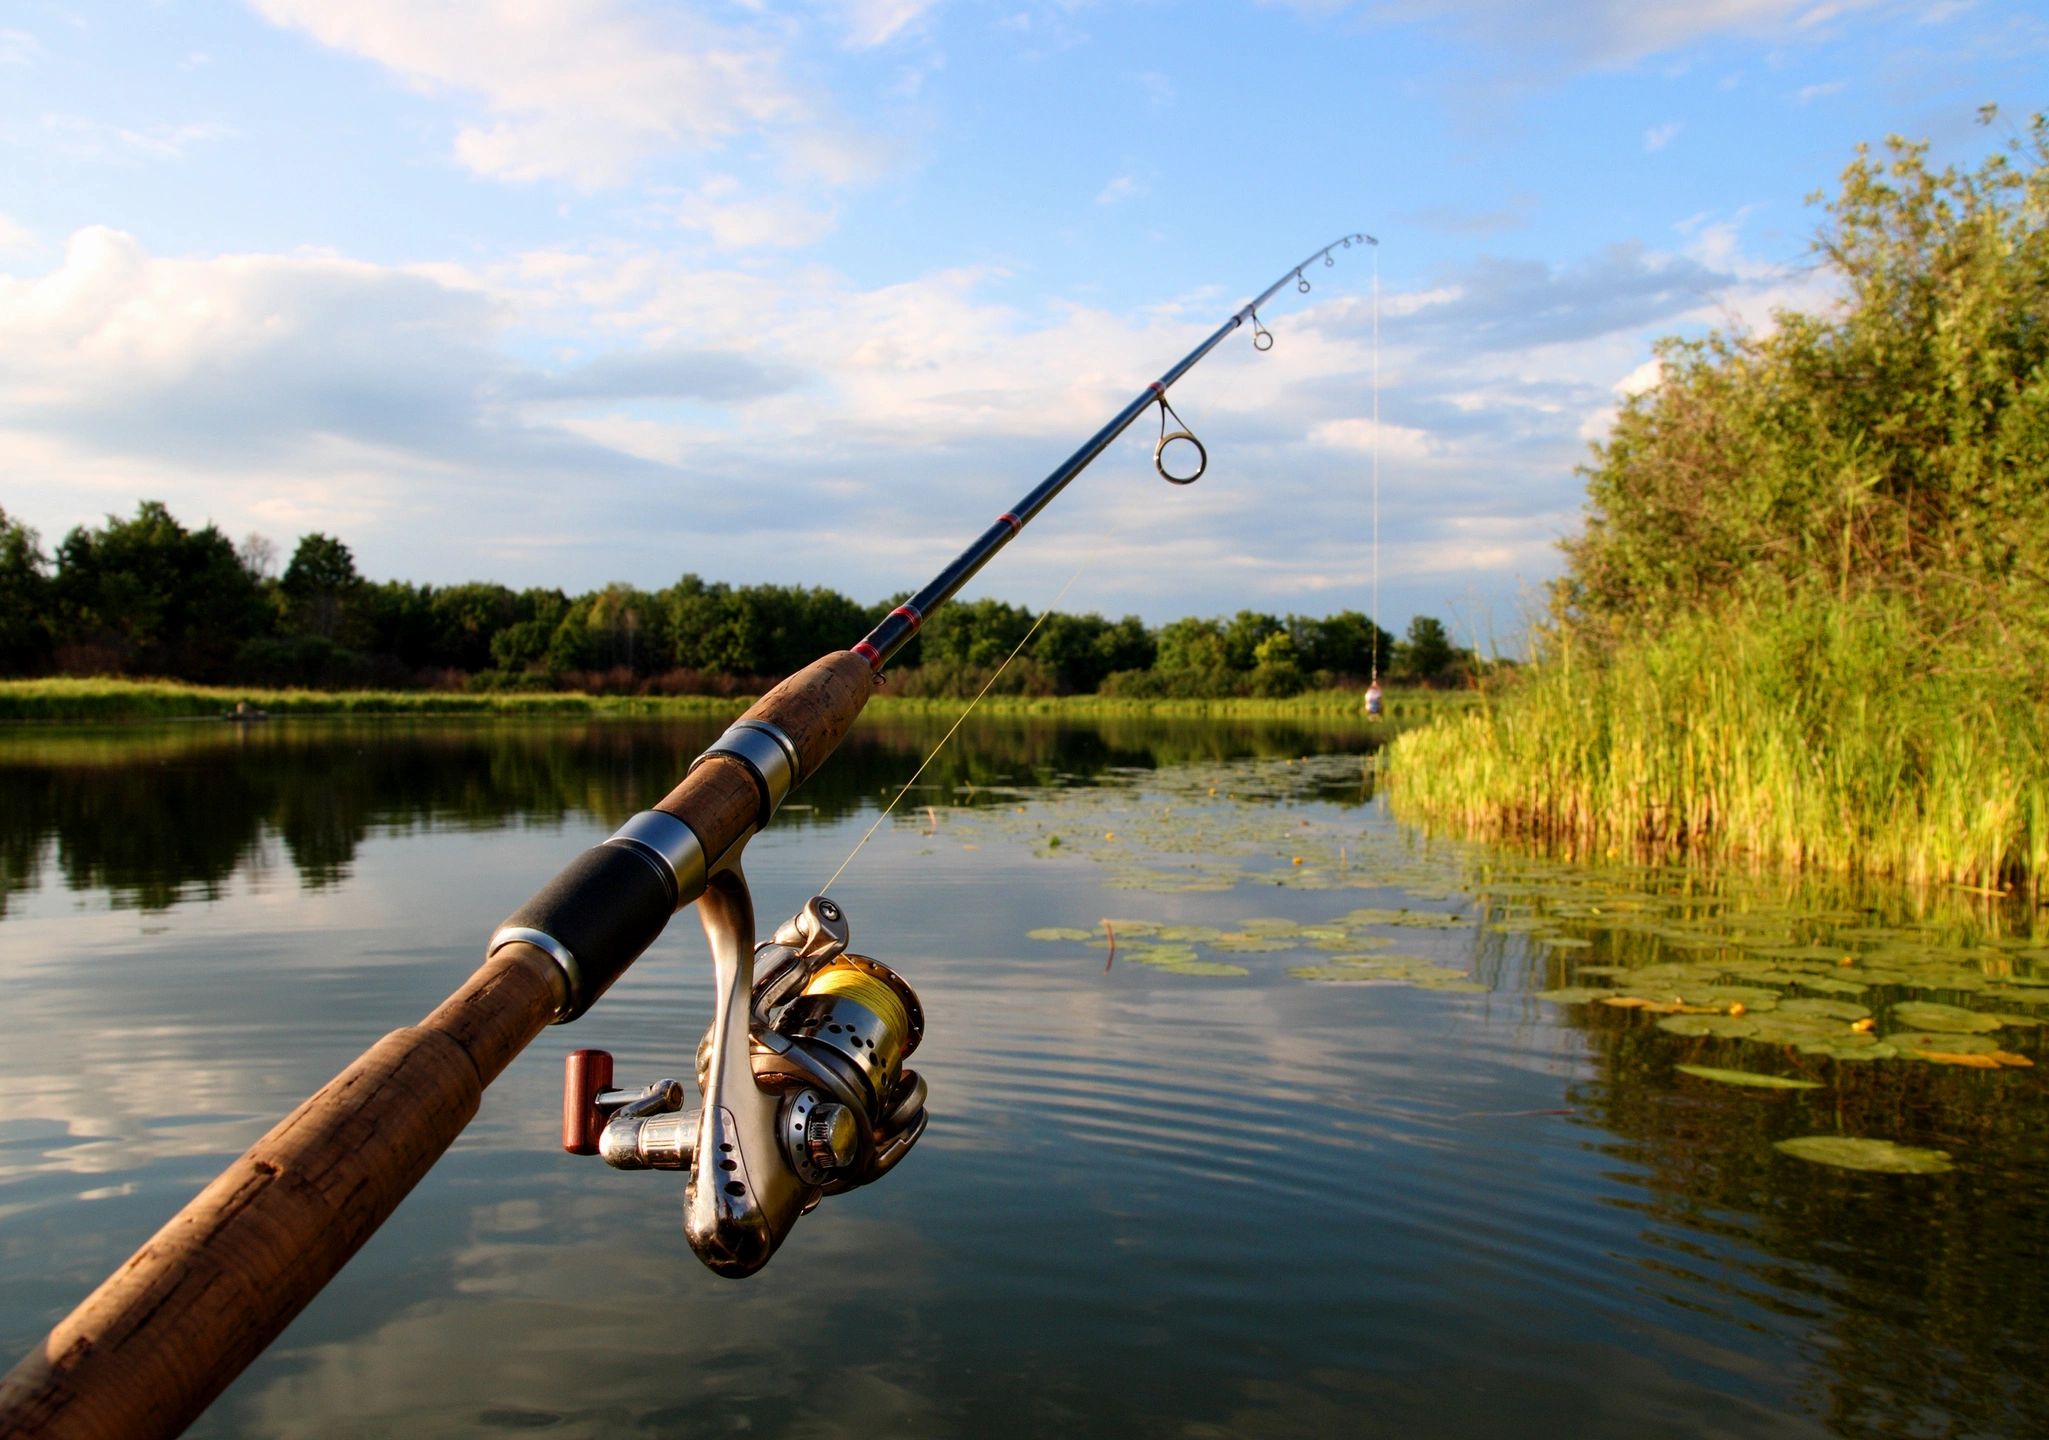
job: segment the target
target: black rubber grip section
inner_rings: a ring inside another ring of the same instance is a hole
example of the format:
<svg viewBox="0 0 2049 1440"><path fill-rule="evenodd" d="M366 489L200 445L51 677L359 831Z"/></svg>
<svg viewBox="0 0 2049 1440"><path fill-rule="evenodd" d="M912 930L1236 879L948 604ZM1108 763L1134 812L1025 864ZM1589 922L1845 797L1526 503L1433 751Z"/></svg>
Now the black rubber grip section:
<svg viewBox="0 0 2049 1440"><path fill-rule="evenodd" d="M674 911L674 894L648 860L625 846L601 845L581 854L502 924L539 930L554 938L574 956L577 970L568 1006L557 1024L581 1017L659 935Z"/></svg>

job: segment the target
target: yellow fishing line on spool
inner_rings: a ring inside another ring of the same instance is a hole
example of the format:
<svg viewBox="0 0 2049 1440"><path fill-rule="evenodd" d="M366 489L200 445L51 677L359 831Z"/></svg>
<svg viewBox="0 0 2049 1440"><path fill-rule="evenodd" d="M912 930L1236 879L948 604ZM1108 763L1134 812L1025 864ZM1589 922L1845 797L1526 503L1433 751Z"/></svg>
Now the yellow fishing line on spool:
<svg viewBox="0 0 2049 1440"><path fill-rule="evenodd" d="M821 971L810 980L803 993L807 995L840 995L874 1012L892 1033L902 1039L908 1039L910 1029L908 1012L898 994L884 981L852 965L835 964Z"/></svg>

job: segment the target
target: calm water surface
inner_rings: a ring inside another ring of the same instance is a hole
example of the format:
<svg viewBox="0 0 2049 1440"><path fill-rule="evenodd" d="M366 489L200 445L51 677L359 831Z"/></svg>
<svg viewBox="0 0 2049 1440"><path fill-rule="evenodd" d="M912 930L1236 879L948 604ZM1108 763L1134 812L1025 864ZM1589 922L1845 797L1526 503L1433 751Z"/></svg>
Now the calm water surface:
<svg viewBox="0 0 2049 1440"><path fill-rule="evenodd" d="M546 1033L489 1092L480 1118L352 1264L194 1429L200 1435L1313 1436L2036 1436L2049 1434L2049 1170L2042 1040L2049 952L2029 917L1975 899L1809 890L1673 870L1535 862L1402 832L1345 734L1216 724L992 722L964 733L835 886L859 948L900 967L925 1002L932 1128L884 1183L824 1202L758 1278L731 1283L700 1268L680 1235L681 1175L619 1173L556 1148L562 1055L581 1045L614 1050L622 1083L686 1073L711 1002L701 933L686 915L586 1019ZM0 1337L9 1363L281 1113L382 1034L425 1013L473 968L491 927L570 857L665 792L716 724L274 724L0 735ZM1538 998L1569 984L1694 992L1699 965L1727 961L1794 995L1854 996L1821 967L1893 976L1863 991L1996 1010L2001 1030L1942 1042L1999 1064L1829 1057L1748 1038L1672 1034L1653 1010ZM770 925L825 882L939 729L867 722L748 853L758 910ZM1773 1142L1817 1133L1866 1136L1946 1151L1954 1169L1918 1176L1838 1170L1788 1157ZM1684 1063L1818 1080L1813 1090L1746 1089L1675 1070Z"/></svg>

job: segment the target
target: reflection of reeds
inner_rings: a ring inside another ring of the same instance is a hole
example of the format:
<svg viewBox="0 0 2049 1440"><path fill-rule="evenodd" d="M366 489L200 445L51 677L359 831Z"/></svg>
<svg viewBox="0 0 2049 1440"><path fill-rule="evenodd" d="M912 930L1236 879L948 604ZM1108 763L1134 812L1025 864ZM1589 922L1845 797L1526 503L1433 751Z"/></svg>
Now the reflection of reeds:
<svg viewBox="0 0 2049 1440"><path fill-rule="evenodd" d="M1414 818L1496 836L1519 836L1600 849L1667 850L1890 875L1916 882L2041 889L2049 861L2049 708L2026 676L1995 664L1917 652L1905 619L1885 604L1848 609L1704 617L1590 667L1565 651L1534 667L1500 700L1400 737L1388 757L1397 808Z"/></svg>

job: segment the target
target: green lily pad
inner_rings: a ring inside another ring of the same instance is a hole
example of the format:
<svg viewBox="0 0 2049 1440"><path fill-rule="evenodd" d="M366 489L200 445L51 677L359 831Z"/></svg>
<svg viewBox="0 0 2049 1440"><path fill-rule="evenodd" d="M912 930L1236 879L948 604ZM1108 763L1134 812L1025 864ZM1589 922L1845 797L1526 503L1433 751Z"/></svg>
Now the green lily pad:
<svg viewBox="0 0 2049 1440"><path fill-rule="evenodd" d="M1148 963L1154 968L1173 974L1206 977L1240 977L1249 974L1245 968L1224 962L1196 960L1178 960L1170 962L1157 962L1149 959Z"/></svg>
<svg viewBox="0 0 2049 1440"><path fill-rule="evenodd" d="M1042 927L1027 931L1026 939L1043 942L1075 942L1086 941L1094 937L1095 932L1071 927Z"/></svg>
<svg viewBox="0 0 2049 1440"><path fill-rule="evenodd" d="M1851 1034L1829 1039L1803 1042L1796 1046L1798 1054L1820 1056L1841 1061L1871 1061L1897 1058L1901 1052L1891 1043L1878 1040L1867 1034Z"/></svg>
<svg viewBox="0 0 2049 1440"><path fill-rule="evenodd" d="M1805 1136L1777 1142L1774 1148L1785 1154L1813 1163L1863 1171L1900 1174L1935 1174L1954 1169L1949 1152L1927 1148L1901 1145L1891 1141L1839 1136Z"/></svg>
<svg viewBox="0 0 2049 1440"><path fill-rule="evenodd" d="M1897 1032L1884 1037L1904 1055L1912 1056L1919 1051L1930 1051L1955 1054L1988 1054L2000 1048L1997 1041L1985 1034L1922 1031L1918 1032Z"/></svg>
<svg viewBox="0 0 2049 1440"><path fill-rule="evenodd" d="M1221 951L1244 953L1263 953L1296 950L1304 948L1289 936L1249 933L1240 931L1222 933L1205 942L1210 948Z"/></svg>
<svg viewBox="0 0 2049 1440"><path fill-rule="evenodd" d="M1782 1001L1778 1008L1781 1014L1809 1015L1845 1021L1854 1021L1869 1017L1871 1013L1866 1006L1848 1001L1807 998L1793 998Z"/></svg>
<svg viewBox="0 0 2049 1440"><path fill-rule="evenodd" d="M1930 1002L1911 1001L1895 1004L1891 1010L1891 1019L1898 1025L1916 1031L1948 1033L1984 1033L2000 1029L2003 1023L1998 1017L1954 1006Z"/></svg>
<svg viewBox="0 0 2049 1440"><path fill-rule="evenodd" d="M1678 1072L1723 1084L1771 1089L1798 1090L1823 1088L1820 1082L1795 1078L1695 1065L1682 1064L1674 1067ZM1671 1017L1675 1019L1709 1017Z"/></svg>
<svg viewBox="0 0 2049 1440"><path fill-rule="evenodd" d="M1667 1032L1689 1037L1751 1038L1759 1032L1759 1022L1747 1018L1722 1015L1681 1015L1664 1016L1657 1021L1658 1028Z"/></svg>
<svg viewBox="0 0 2049 1440"><path fill-rule="evenodd" d="M1758 1016L1757 1037L1761 1042L1771 1044L1796 1044L1834 1039L1848 1032L1847 1022L1817 1015L1786 1014L1783 1009Z"/></svg>
<svg viewBox="0 0 2049 1440"><path fill-rule="evenodd" d="M1871 982L1841 979L1837 977L1814 976L1801 978L1797 983L1804 989L1818 992L1825 995L1852 996L1861 995L1870 988Z"/></svg>

